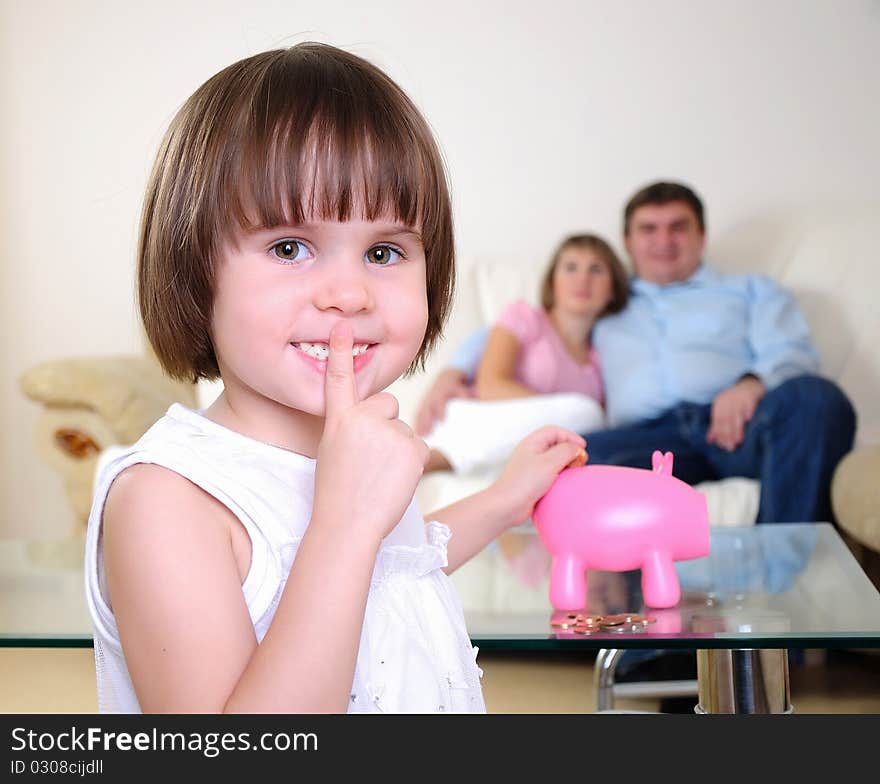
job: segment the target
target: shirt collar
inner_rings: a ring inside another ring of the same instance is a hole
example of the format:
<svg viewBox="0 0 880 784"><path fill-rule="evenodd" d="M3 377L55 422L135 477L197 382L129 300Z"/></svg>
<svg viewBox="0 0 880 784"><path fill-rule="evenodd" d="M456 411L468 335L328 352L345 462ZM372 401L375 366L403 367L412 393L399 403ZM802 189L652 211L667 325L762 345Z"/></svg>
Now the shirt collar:
<svg viewBox="0 0 880 784"><path fill-rule="evenodd" d="M664 290L678 289L702 286L714 282L718 275L703 261L696 271L686 280L663 285L646 281L635 276L631 278L631 288L636 293L649 296L653 296Z"/></svg>

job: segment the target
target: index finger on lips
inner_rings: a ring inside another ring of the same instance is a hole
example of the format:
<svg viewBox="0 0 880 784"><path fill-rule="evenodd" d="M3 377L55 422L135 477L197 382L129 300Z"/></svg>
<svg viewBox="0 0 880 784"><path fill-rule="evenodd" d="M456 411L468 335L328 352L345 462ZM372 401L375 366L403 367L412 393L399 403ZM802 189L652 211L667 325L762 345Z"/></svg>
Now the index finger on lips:
<svg viewBox="0 0 880 784"><path fill-rule="evenodd" d="M335 323L330 332L328 357L325 378L325 416L329 418L357 404L357 391L354 377L352 352L353 344L353 333L351 325L343 321Z"/></svg>

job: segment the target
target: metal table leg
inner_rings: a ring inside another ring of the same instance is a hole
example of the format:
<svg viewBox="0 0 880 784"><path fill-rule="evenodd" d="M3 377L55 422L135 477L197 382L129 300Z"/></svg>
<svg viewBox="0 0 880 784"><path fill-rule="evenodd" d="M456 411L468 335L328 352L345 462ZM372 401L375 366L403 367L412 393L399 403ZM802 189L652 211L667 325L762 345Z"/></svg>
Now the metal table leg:
<svg viewBox="0 0 880 784"><path fill-rule="evenodd" d="M595 684L597 697L597 710L601 711L614 709L614 678L617 665L624 651L620 649L601 649L597 655L594 671Z"/></svg>
<svg viewBox="0 0 880 784"><path fill-rule="evenodd" d="M791 713L788 654L786 649L701 649L697 651L697 663L699 703L696 708L696 713L711 714L774 714Z"/></svg>
<svg viewBox="0 0 880 784"><path fill-rule="evenodd" d="M599 649L594 669L594 678L598 711L614 710L615 701L618 696L622 697L639 698L693 696L697 694L697 681L690 679L685 680L641 681L620 684L615 682L616 669L623 654L624 649Z"/></svg>

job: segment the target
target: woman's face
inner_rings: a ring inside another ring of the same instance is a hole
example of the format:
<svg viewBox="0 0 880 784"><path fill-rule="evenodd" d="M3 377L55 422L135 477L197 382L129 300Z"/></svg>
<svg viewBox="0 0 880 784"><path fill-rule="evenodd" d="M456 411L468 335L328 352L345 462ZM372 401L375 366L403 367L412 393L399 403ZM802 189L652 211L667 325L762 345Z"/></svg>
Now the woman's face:
<svg viewBox="0 0 880 784"><path fill-rule="evenodd" d="M577 247L568 247L563 250L555 267L552 283L554 301L553 310L563 314L598 317L610 303L613 297L613 281L611 271L605 261L595 250Z"/></svg>

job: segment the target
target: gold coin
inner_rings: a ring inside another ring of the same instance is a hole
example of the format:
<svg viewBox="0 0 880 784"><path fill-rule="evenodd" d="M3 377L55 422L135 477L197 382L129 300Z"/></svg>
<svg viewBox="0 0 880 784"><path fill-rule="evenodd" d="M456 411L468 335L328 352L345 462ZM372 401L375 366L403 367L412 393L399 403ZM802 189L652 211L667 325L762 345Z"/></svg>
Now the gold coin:
<svg viewBox="0 0 880 784"><path fill-rule="evenodd" d="M575 468L583 466L586 464L588 456L585 450L581 449L575 457L567 464L566 468Z"/></svg>

